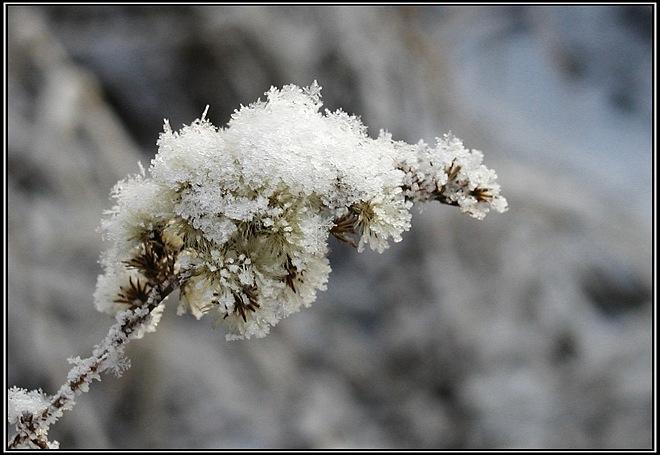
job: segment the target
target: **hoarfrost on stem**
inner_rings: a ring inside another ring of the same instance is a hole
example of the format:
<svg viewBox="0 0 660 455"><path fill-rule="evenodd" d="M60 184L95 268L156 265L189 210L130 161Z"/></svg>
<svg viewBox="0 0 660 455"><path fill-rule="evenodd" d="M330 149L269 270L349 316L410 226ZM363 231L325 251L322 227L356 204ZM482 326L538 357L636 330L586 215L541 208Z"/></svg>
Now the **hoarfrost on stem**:
<svg viewBox="0 0 660 455"><path fill-rule="evenodd" d="M318 83L304 89L293 85L268 90L264 99L235 111L227 127L219 130L206 119L206 110L201 118L175 133L166 120L158 142L158 152L147 171L140 164L140 172L117 183L111 194L116 203L101 222L101 232L112 245L101 256L103 274L98 277L94 300L98 310L115 315L116 322L89 358L71 357L73 366L65 383L53 397L15 387L9 390L9 420L18 430L8 447L56 448L57 444L46 439L50 425L75 404L74 399L107 369L118 375L130 365L123 355L125 344L154 330L161 316L165 298L175 290L180 290L179 314L188 311L197 318L212 313L216 322L225 326L228 340L265 336L278 321L315 301L317 292L325 289L330 270L327 254L330 235L362 251L368 246L380 253L410 228L412 204L434 200L459 207L462 212L481 220L490 209L505 212L508 202L501 196L495 173L483 165L481 152L465 149L459 139L446 134L434 144L397 142L384 130L373 140L359 118L341 111L323 111Z"/></svg>

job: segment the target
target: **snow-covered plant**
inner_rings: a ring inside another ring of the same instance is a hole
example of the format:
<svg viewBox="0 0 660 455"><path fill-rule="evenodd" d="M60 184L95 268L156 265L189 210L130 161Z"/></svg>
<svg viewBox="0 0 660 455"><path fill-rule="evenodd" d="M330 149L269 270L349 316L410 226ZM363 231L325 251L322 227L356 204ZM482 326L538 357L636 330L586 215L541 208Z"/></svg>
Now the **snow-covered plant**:
<svg viewBox="0 0 660 455"><path fill-rule="evenodd" d="M482 165L482 153L464 148L460 140L447 134L431 146L421 141L413 145L395 140L384 130L373 140L359 118L340 111L322 111L320 88L315 82L305 89L292 85L268 90L266 98L236 111L225 129L216 128L203 116L175 133L167 121L158 142L158 151L149 168L118 183L111 194L116 203L101 223L102 236L112 244L100 258L104 273L99 276L94 299L98 310L115 315L117 322L88 359L68 359L74 365L63 387L53 396L14 387L9 390L9 420L18 430L9 447L53 447L47 438L48 427L73 406L75 396L87 390L91 382L107 369L119 374L129 365L122 352L127 342L155 329L166 297L177 289L180 294L179 313L189 312L198 319L207 314L226 329L227 340L265 336L277 322L313 302L318 290L324 290L331 270L327 256L330 235L362 251L367 246L380 253L410 228L410 207L417 202L437 201L454 206L471 216L481 220L491 208L501 213L508 209L493 171Z"/></svg>

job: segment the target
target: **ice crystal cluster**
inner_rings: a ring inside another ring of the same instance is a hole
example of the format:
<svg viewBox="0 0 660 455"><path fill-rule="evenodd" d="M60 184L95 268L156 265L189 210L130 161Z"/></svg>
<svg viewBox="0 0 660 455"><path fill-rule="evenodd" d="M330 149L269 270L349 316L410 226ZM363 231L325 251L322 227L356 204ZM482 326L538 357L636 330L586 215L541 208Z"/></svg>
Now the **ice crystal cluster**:
<svg viewBox="0 0 660 455"><path fill-rule="evenodd" d="M112 193L117 203L102 223L105 238L114 244L102 257L103 272L98 281L95 302L98 310L113 313L144 304L155 280L173 280L181 290L180 312L187 310L198 318L208 313L227 328L227 339L263 337L276 322L314 301L318 290L324 290L331 269L327 258L329 236L334 236L362 250L367 246L380 253L410 227L412 203L433 200L454 205L475 218L482 218L491 209L506 211L506 200L500 196L495 173L482 165L482 153L465 149L459 139L446 135L432 147L422 141L413 145L396 141L385 131L373 140L359 118L340 111L323 111L319 86L315 83L303 89L293 85L268 90L266 98L235 111L226 128L218 129L204 117L175 133L167 121L158 142L159 150L149 169L118 183Z"/></svg>
<svg viewBox="0 0 660 455"><path fill-rule="evenodd" d="M42 413L48 407L50 398L41 391L41 389L29 391L17 387L13 387L8 390L7 412L8 414L8 422L15 425L19 423L24 416L31 419L31 416L36 416ZM57 415L52 417L40 427L35 429L35 436L43 440L42 448L55 449L59 448L59 444L57 441L51 442L45 438L49 425L61 416L61 411Z"/></svg>

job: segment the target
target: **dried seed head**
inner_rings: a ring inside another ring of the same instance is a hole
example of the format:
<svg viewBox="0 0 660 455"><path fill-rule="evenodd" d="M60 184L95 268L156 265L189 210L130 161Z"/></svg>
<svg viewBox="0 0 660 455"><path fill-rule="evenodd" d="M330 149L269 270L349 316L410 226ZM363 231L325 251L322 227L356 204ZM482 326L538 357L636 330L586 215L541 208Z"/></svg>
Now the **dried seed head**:
<svg viewBox="0 0 660 455"><path fill-rule="evenodd" d="M340 111L321 111L320 87L315 83L303 89L293 85L267 91L266 98L236 111L225 129L216 129L204 116L175 133L167 121L158 142L158 152L147 171L118 183L113 192L116 204L101 225L106 238L115 243L103 257L104 274L99 279L95 299L98 309L112 313L145 300L150 289L174 276L181 287L181 311L188 310L198 317L211 312L227 329L229 339L265 336L273 324L315 301L317 291L324 289L329 275L328 238L332 236L362 251L366 246L381 253L393 241L398 242L410 227L412 203L434 200L457 206L467 214L481 219L490 209L506 211L506 200L500 196L495 174L481 165L482 153L465 149L460 141L449 134L437 139L434 148L422 142L414 145L395 141L384 131L375 139L370 138L359 118Z"/></svg>

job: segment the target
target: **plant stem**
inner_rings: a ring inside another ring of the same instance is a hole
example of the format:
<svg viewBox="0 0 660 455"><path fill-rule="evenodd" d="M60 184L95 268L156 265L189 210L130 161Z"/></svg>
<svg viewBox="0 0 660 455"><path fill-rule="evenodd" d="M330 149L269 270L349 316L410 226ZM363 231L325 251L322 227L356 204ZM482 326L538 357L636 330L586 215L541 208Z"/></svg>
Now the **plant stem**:
<svg viewBox="0 0 660 455"><path fill-rule="evenodd" d="M36 448L45 449L50 448L47 436L50 425L58 420L65 410L73 409L75 396L87 391L88 385L95 379L100 380L100 374L110 368L119 368L115 360L121 356L124 347L130 340L142 335L141 329L145 328L150 321L152 313L166 298L170 294L180 286L179 279L175 276L171 276L151 288L148 299L141 305L121 313L117 317L117 321L111 328L101 344L96 346L91 357L75 362L76 366L69 372L67 381L60 388L57 394L52 397L47 407L41 413L24 413L16 425L17 433L8 444L9 449L21 448L26 445Z"/></svg>

